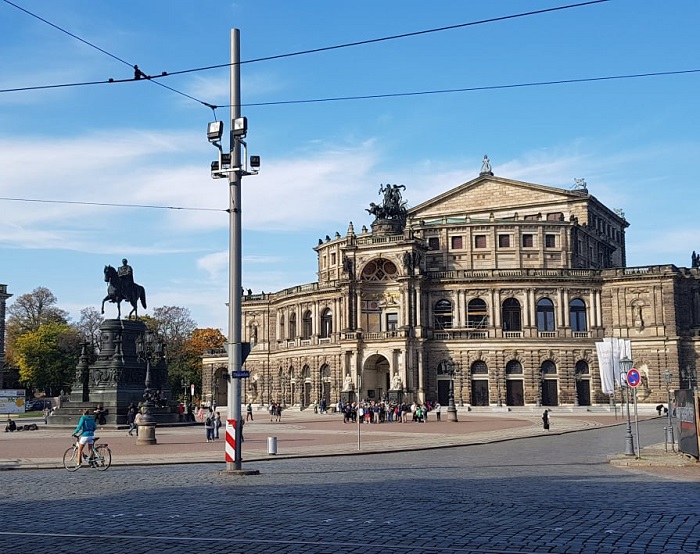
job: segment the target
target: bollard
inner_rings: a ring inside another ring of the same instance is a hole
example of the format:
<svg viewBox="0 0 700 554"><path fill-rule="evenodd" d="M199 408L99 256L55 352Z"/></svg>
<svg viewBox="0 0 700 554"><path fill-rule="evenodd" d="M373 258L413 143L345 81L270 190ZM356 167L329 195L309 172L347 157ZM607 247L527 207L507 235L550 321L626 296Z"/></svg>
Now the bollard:
<svg viewBox="0 0 700 554"><path fill-rule="evenodd" d="M277 453L277 437L268 437L267 442L268 440L268 455L276 455Z"/></svg>

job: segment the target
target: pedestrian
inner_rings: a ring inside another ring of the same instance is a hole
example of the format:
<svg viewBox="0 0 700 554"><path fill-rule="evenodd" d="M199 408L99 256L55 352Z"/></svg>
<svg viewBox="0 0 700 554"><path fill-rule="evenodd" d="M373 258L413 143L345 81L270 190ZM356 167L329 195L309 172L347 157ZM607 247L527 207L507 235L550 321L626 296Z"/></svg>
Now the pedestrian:
<svg viewBox="0 0 700 554"><path fill-rule="evenodd" d="M48 423L48 418L51 412L50 408L48 406L45 406L43 412L43 416L44 424L47 425Z"/></svg>
<svg viewBox="0 0 700 554"><path fill-rule="evenodd" d="M197 411L197 420L201 422L202 421L204 421L204 409L202 405L200 405Z"/></svg>
<svg viewBox="0 0 700 554"><path fill-rule="evenodd" d="M549 431L550 427L550 421L548 413L550 411L547 409L545 409L542 416L543 428L545 431Z"/></svg>
<svg viewBox="0 0 700 554"><path fill-rule="evenodd" d="M325 399L322 399L320 405L320 410L321 414L325 414L327 409L327 405Z"/></svg>
<svg viewBox="0 0 700 554"><path fill-rule="evenodd" d="M141 410L139 409L140 410L136 410L134 421L136 435L138 438L139 432L139 425L141 424L143 416Z"/></svg>
<svg viewBox="0 0 700 554"><path fill-rule="evenodd" d="M436 402L435 405L434 409L436 413L436 421L441 421L441 414L440 409L441 411L441 406L439 402Z"/></svg>
<svg viewBox="0 0 700 554"><path fill-rule="evenodd" d="M664 408L663 404L660 404L656 406L656 409L659 416L661 416L663 408Z"/></svg>
<svg viewBox="0 0 700 554"><path fill-rule="evenodd" d="M128 435L133 437L133 432L136 427L135 421L136 417L136 409L133 402L129 407L127 414L127 422L129 426ZM138 430L137 433L138 435Z"/></svg>
<svg viewBox="0 0 700 554"><path fill-rule="evenodd" d="M251 420L249 421L253 421L253 415L252 404L249 402L246 407L246 421Z"/></svg>
<svg viewBox="0 0 700 554"><path fill-rule="evenodd" d="M209 412L204 420L204 424L206 437L206 442L214 442L214 419Z"/></svg>
<svg viewBox="0 0 700 554"><path fill-rule="evenodd" d="M222 424L221 421L221 416L219 411L218 410L215 414L214 419L214 438L215 440L220 438L219 435L220 431L219 431Z"/></svg>

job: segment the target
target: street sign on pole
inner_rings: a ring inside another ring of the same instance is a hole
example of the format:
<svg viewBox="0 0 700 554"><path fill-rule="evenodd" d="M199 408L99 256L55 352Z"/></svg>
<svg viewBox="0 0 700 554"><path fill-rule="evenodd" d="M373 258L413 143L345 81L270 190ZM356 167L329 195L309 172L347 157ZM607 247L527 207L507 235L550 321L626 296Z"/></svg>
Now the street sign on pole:
<svg viewBox="0 0 700 554"><path fill-rule="evenodd" d="M246 370L238 370L240 371L236 371L232 372L231 377L234 378L249 378L250 376L250 371Z"/></svg>
<svg viewBox="0 0 700 554"><path fill-rule="evenodd" d="M639 372L636 368L631 368L627 373L627 384L631 387L635 388L639 385L641 381L641 377Z"/></svg>

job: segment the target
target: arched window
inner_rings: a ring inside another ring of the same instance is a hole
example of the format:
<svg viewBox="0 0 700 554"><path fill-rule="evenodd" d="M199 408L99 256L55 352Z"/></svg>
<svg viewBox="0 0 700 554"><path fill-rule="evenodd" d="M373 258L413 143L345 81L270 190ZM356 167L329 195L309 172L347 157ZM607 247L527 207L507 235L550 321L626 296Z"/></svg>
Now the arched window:
<svg viewBox="0 0 700 554"><path fill-rule="evenodd" d="M476 298L469 301L467 308L467 328L484 328L488 327L488 318L487 305L485 301L479 298Z"/></svg>
<svg viewBox="0 0 700 554"><path fill-rule="evenodd" d="M361 278L362 280L371 281L386 281L396 279L398 276L398 267L392 262L381 258L370 262L362 269Z"/></svg>
<svg viewBox="0 0 700 554"><path fill-rule="evenodd" d="M503 331L522 331L521 318L521 307L519 301L514 298L507 298L502 305L502 313Z"/></svg>
<svg viewBox="0 0 700 554"><path fill-rule="evenodd" d="M437 370L437 375L440 376L445 376L450 374L451 366L450 362L448 361L442 361L438 363Z"/></svg>
<svg viewBox="0 0 700 554"><path fill-rule="evenodd" d="M557 371L556 365L553 361L549 360L545 360L541 365L541 372L543 375L556 375Z"/></svg>
<svg viewBox="0 0 700 554"><path fill-rule="evenodd" d="M293 340L296 338L297 332L296 319L296 315L293 311L289 316L289 339Z"/></svg>
<svg viewBox="0 0 700 554"><path fill-rule="evenodd" d="M279 318L279 336L282 340L286 338L285 333L285 320L284 315L280 315Z"/></svg>
<svg viewBox="0 0 700 554"><path fill-rule="evenodd" d="M441 299L435 304L434 311L434 326L435 330L452 328L452 306L451 302L445 299Z"/></svg>
<svg viewBox="0 0 700 554"><path fill-rule="evenodd" d="M331 309L327 308L322 312L321 319L321 338L327 338L331 336L332 332L332 314Z"/></svg>
<svg viewBox="0 0 700 554"><path fill-rule="evenodd" d="M576 362L575 370L575 374L578 376L588 375L589 373L589 368L588 363L584 360L580 360Z"/></svg>
<svg viewBox="0 0 700 554"><path fill-rule="evenodd" d="M569 305L570 324L572 332L587 332L586 307L584 301L580 299L573 299Z"/></svg>
<svg viewBox="0 0 700 554"><path fill-rule="evenodd" d="M522 364L516 360L510 360L506 365L506 375L513 375L522 374L523 372Z"/></svg>
<svg viewBox="0 0 700 554"><path fill-rule="evenodd" d="M306 311L303 316L302 325L302 339L310 339L312 334L312 318L311 311Z"/></svg>
<svg viewBox="0 0 700 554"><path fill-rule="evenodd" d="M481 360L476 360L471 366L471 374L476 375L488 374L488 367L485 362Z"/></svg>
<svg viewBox="0 0 700 554"><path fill-rule="evenodd" d="M537 302L536 309L537 330L541 332L555 331L554 305L552 301L548 298L542 298Z"/></svg>

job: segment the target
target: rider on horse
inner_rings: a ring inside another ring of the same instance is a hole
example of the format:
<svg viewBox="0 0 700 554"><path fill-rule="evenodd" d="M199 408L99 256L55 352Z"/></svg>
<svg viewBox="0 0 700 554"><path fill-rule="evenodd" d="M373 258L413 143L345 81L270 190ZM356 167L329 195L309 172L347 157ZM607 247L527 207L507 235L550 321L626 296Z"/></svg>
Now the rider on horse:
<svg viewBox="0 0 700 554"><path fill-rule="evenodd" d="M132 267L128 265L128 261L125 257L122 261L122 266L119 267L117 271L119 277L121 289L121 296L130 303L134 296L134 280Z"/></svg>

